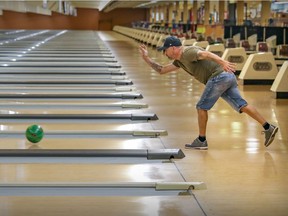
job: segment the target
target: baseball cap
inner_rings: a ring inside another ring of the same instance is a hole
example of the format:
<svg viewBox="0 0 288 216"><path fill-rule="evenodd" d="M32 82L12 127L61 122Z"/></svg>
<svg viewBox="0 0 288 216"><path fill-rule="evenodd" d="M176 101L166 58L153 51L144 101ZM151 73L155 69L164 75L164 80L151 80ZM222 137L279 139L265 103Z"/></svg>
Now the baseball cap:
<svg viewBox="0 0 288 216"><path fill-rule="evenodd" d="M170 47L175 46L180 46L182 45L181 41L178 38L173 36L170 36L166 38L164 43L163 46L158 48L157 50L160 51L164 51Z"/></svg>

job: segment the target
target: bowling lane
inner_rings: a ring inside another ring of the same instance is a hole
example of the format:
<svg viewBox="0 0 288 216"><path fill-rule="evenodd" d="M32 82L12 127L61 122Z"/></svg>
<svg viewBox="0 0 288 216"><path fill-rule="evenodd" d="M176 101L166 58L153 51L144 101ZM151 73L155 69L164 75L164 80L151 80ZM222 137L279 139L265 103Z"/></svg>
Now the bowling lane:
<svg viewBox="0 0 288 216"><path fill-rule="evenodd" d="M0 185L5 183L6 184L37 183L41 184L58 183L93 183L113 183L126 182L130 183L137 182L147 182L164 181L168 182L173 181L183 181L182 177L175 171L176 168L174 163L154 164L101 164L79 164L75 163L71 164L45 164L45 170L43 164L31 164L0 164Z"/></svg>
<svg viewBox="0 0 288 216"><path fill-rule="evenodd" d="M46 67L82 67L80 68L90 67L113 68L118 68L122 67L117 63L103 62L85 62L85 64L82 63L84 62L54 62L56 61L50 62L22 62L2 61L0 65L2 67Z"/></svg>
<svg viewBox="0 0 288 216"><path fill-rule="evenodd" d="M68 94L65 88L92 88L97 85L84 83L80 85L72 84L60 84L49 85L42 83L31 85L33 89L43 88L36 90L41 98L2 98L0 102L3 106L1 115L16 116L12 121L2 118L0 127L3 137L0 144L0 152L10 152L33 153L34 156L0 156L0 198L9 205L14 205L18 202L24 204L25 197L29 199L47 197L45 206L54 205L53 209L61 210L50 198L59 198L58 202L75 196L79 202L75 206L84 205L83 212L92 212L90 208L85 201L89 202L89 197L96 201L98 206L96 214L102 211L103 215L122 215L136 215L140 212L144 215L162 214L169 215L198 215L205 215L202 211L192 193L191 189L198 189L198 183L187 183L180 173L175 162L178 158L163 158L152 160L134 154L132 150L152 152L161 151L170 153L171 149L166 149L162 141L162 137L167 135L154 126L150 121L159 119L98 119L87 119L93 115L111 116L122 115L137 115L141 116L153 113L151 109L126 109L106 106L107 104L134 103L139 101L110 98L91 99L93 98L43 98L50 93L56 95L60 93L52 89L57 88ZM24 52L29 55L61 55L66 56L94 54L99 55L112 54L108 51L102 51L83 48L75 48L74 44L81 44L84 38L94 37L96 40L97 33L79 34L75 32L67 31L39 47ZM46 66L39 62L33 62L38 67L31 67L30 62L13 62L13 67L0 67L0 73L33 73L42 75L47 72L67 74L96 73L105 71L114 72L120 68L96 67L96 63L87 62L88 67L82 67L80 61L64 66L55 62L52 68L50 62L45 62ZM73 155L59 156L58 152L63 151L69 152L80 152L84 150L89 153L101 150L123 150L127 153L133 153L129 157L114 156L116 157L77 156ZM32 144L25 139L24 132L28 126L35 123L41 125L46 133L43 139L37 144ZM46 119L37 119L33 117L28 119L20 119L19 115L59 115L86 115L86 119ZM63 46L59 49L52 45L53 41L61 41L61 38L67 41L71 41L73 45ZM31 94L31 89L27 92L23 91L27 84L17 84L18 93ZM35 156L35 153L50 152L50 156ZM99 105L106 103L105 108L88 107L92 105ZM3 93L15 85L1 85L6 89ZM107 84L101 88L116 87L115 85ZM73 36L81 40L77 42L70 40ZM90 94L84 89L79 95ZM148 134L157 131L157 135L153 136ZM50 88L47 93L43 86ZM107 196L107 202L97 201L105 199ZM23 210L21 204L19 204L19 211ZM86 196L82 203L80 198ZM20 102L23 106L16 106ZM14 51L8 54L16 54ZM44 106L50 104L49 108ZM26 208L25 213L30 210ZM187 202L187 206L182 205ZM122 206L118 207L119 202Z"/></svg>
<svg viewBox="0 0 288 216"><path fill-rule="evenodd" d="M100 138L102 133L104 136L113 135L113 131L115 136L120 135L126 135L130 137L132 135L136 137L138 136L140 137L143 135L140 133L136 133L138 131L147 131L148 137L150 137L149 131L157 131L161 132L163 130L158 130L154 129L149 122L144 122L130 123L132 122L124 123L115 121L105 124L97 124L94 122L86 123L77 122L77 124L62 123L46 122L41 122L41 126L47 134L52 133L51 135L53 138L53 132L65 132L65 130L68 134L71 130L70 136L77 136L82 137L79 133L83 132L83 134L88 133L83 137L89 136L93 136L93 131L96 137L100 135ZM11 133L19 134L24 133L26 129L31 123L36 121L32 121L27 123L26 122L8 123L2 123L1 126L0 136L2 134L7 136ZM125 134L124 131L136 131L132 134ZM62 134L55 134L55 136L59 136ZM77 134L73 134L72 132L77 132ZM151 137L155 137L152 133Z"/></svg>
<svg viewBox="0 0 288 216"><path fill-rule="evenodd" d="M0 107L4 109L11 109L13 110L18 108L23 109L31 109L35 108L42 109L56 109L54 108L61 109L70 109L74 108L79 109L102 109L119 110L120 108L125 109L137 109L148 108L148 105L146 103L132 102L93 102L93 101L89 103L88 104L86 100L78 101L69 101L67 102L63 101L59 102L55 101L51 102L47 101L24 101L26 100L20 101L21 100L14 101L10 100L4 101L6 100L0 100Z"/></svg>
<svg viewBox="0 0 288 216"><path fill-rule="evenodd" d="M23 74L19 74L15 75L0 75L1 83L4 84L42 84L65 84L63 85L72 84L103 84L126 85L131 85L132 81L128 79L129 78L126 76L100 75L93 74L95 75L70 75L66 77L65 76L65 75L56 74L50 75L41 75L41 77L35 77L35 75L29 74L21 75Z"/></svg>
<svg viewBox="0 0 288 216"><path fill-rule="evenodd" d="M87 58L114 58L114 55L107 53L109 54L83 54L75 53L65 54L41 53L25 53L21 52L17 53L17 52L14 53L12 52L8 54L4 52L3 54L0 49L0 56L3 57L22 57L24 56L28 58L36 57L39 58L56 58L60 57L65 58L82 58L80 59Z"/></svg>
<svg viewBox="0 0 288 216"><path fill-rule="evenodd" d="M57 86L45 85L37 86L33 85L29 86L30 85L24 86L19 86L3 85L1 86L0 87L0 92L14 92L12 91L19 92L35 92L39 91L52 92L78 92L85 91L90 92L88 91L94 92L98 92L98 91L110 93L117 92L129 92L134 91L137 89L135 87L129 86L117 86L113 87L99 86L88 86L90 85L78 87L75 86L71 87L66 85L64 86Z"/></svg>
<svg viewBox="0 0 288 216"><path fill-rule="evenodd" d="M23 133L17 137L11 135L5 137L0 134L1 138L0 149L2 150L13 149L17 150L28 149L37 149L39 150L52 149L81 150L87 150L112 149L164 149L163 143L162 143L160 138L141 137L125 136L114 135L114 137L105 135L106 136L87 136L91 138L86 138L85 135L79 136L70 137L62 135L62 139L57 136L46 136L44 130L44 138L37 144L31 143L25 139L25 130ZM71 159L70 162L87 161L87 156L81 159L75 160ZM41 161L38 156L37 163L41 163L42 159ZM0 160L2 163L5 157L2 156ZM55 161L50 157L49 161ZM5 160L6 163L9 162Z"/></svg>
<svg viewBox="0 0 288 216"><path fill-rule="evenodd" d="M137 121L130 123L125 120L109 119L111 120L92 120L88 119L84 120L72 120L75 124L71 124L71 119L61 120L53 119L34 119L34 118L23 120L17 118L13 120L2 119L1 131L3 140L5 144L1 145L2 148L9 148L13 146L15 147L26 148L30 146L29 143L26 143L24 137L24 132L31 122L36 123L41 125L47 134L54 131L58 132L58 135L47 135L41 142L41 148L101 148L104 141L106 147L111 145L111 148L117 148L121 149L123 142L126 149L129 142L128 148L147 147L147 139L143 140L138 137L123 134L123 132L119 138L119 131L125 132L130 131L153 131L151 124L145 120ZM2 114L7 114L10 116L16 114L68 114L105 114L127 114L132 113L137 114L149 113L149 110L144 109L135 109L135 105L127 110L120 107L110 106L106 101L106 109L103 109L104 105L100 106L102 102L87 103L87 100L70 102L56 102L53 100L52 102L42 101L42 107L41 104L41 100L33 101L23 101L25 102L7 100L9 101L0 101L0 107L3 102L2 109ZM60 131L69 133L69 139L67 142L63 142L67 136L59 134ZM112 136L114 131L114 139L109 141L102 138ZM127 107L131 104L133 105L134 101L128 100L128 103L124 106ZM12 133L8 139L4 138L8 135L3 132L8 132ZM118 101L113 103L115 105L123 103ZM72 136L74 131L78 131L77 135ZM80 141L88 137L89 138L86 142ZM128 142L124 140L127 138L132 141ZM136 137L138 145L132 145L136 143ZM79 141L82 145L76 145ZM149 143L148 148L153 147ZM16 131L18 135L12 134ZM98 110L94 107L98 105ZM26 108L20 105L26 105ZM64 105L65 109L61 109ZM82 131L84 135L80 135ZM7 110L3 109L5 106ZM159 147L159 144L155 145Z"/></svg>
<svg viewBox="0 0 288 216"><path fill-rule="evenodd" d="M18 79L16 78L23 80L44 80L42 79L49 80L63 80L67 79L69 82L69 80L78 79L83 80L88 79L86 80L93 79L103 79L120 80L124 80L129 78L127 76L119 75L120 76L115 75L111 75L95 74L90 75L84 74L73 74L71 75L55 74L52 75L44 74L39 77L35 77L35 75L31 74L16 74L18 75L12 74L11 75L5 74L0 74L0 78L3 79Z"/></svg>
<svg viewBox="0 0 288 216"><path fill-rule="evenodd" d="M80 48L72 47L66 47L60 48L58 47L57 49L52 47L48 48L35 47L33 46L28 48L24 47L2 47L4 48L0 50L4 52L6 51L13 52L23 49L22 50L28 49L27 50L28 52L37 53L66 53L73 52L88 53L111 53L111 51L107 48L99 46L100 47L92 47L88 48L78 47Z"/></svg>
<svg viewBox="0 0 288 216"><path fill-rule="evenodd" d="M17 53L21 54L25 54L28 52L32 54L64 54L65 57L65 54L75 54L73 53L82 54L102 54L106 55L107 54L111 54L111 51L105 49L101 50L76 50L78 49L72 50L73 49L65 50L52 50L54 49L48 50L29 50L31 49L26 50L24 49L22 50L18 48L10 49L12 48L1 48L1 49L0 53L5 54L13 54Z"/></svg>
<svg viewBox="0 0 288 216"><path fill-rule="evenodd" d="M42 109L32 107L28 110L29 109L23 109L19 106L20 107L15 106L17 107L13 107L13 109L2 109L0 110L0 114L28 114L56 114L54 115L61 114L81 114L85 115L90 114L92 115L95 114L99 115L104 114L143 114L150 114L154 112L148 109L143 110L137 109L127 110L123 109L115 110L104 109L100 110L96 110L92 108L90 110L88 109L79 109L71 107L72 108L67 110L61 109L56 109L58 108L52 109L53 108L45 109L46 108ZM84 102L83 105L85 104Z"/></svg>
<svg viewBox="0 0 288 216"><path fill-rule="evenodd" d="M84 123L72 124L62 123L56 124L52 122L51 123L45 122L44 121L41 125L44 129L46 132L51 131L65 130L70 131L68 130L76 131L74 130L101 131L105 131L120 130L118 131L130 130L134 131L141 130L153 130L152 125L148 122L142 123L144 122L134 123L124 123L118 122L114 121L116 122L111 122L108 124L96 124L92 122L90 123ZM28 124L26 123L21 122L17 122L17 124L13 123L9 123L1 124L1 132L8 131L25 131Z"/></svg>
<svg viewBox="0 0 288 216"><path fill-rule="evenodd" d="M52 93L46 93L39 91L40 92L31 93L27 93L23 92L19 93L15 92L16 93L0 93L0 98L3 99L7 100L12 99L18 99L22 100L27 99L57 99L112 99L125 100L130 99L134 100L143 98L142 94L135 92L117 92L113 93L99 92L94 93L94 92L90 93L86 92L68 93L60 93L56 92Z"/></svg>
<svg viewBox="0 0 288 216"><path fill-rule="evenodd" d="M193 216L201 216L205 215L200 210L196 200L188 196L167 197L159 196L147 196L143 197L134 195L136 196L125 197L121 197L121 199L117 196L110 197L90 196L56 197L46 197L42 196L32 197L27 196L23 197L13 197L9 196L5 197L0 197L0 202L7 207L7 212L13 212L10 216L22 216L24 211L26 215L40 215L44 216L57 215L65 215L69 208L69 216L77 216L82 215L85 211L87 216L97 215L114 216L116 215L121 216L136 216L134 215L148 216L155 215L156 212L158 215L173 216L177 215L186 216L191 216L191 212L193 212Z"/></svg>
<svg viewBox="0 0 288 216"><path fill-rule="evenodd" d="M86 67L82 68L74 67L66 66L68 67L52 67L54 68L46 67L33 67L29 66L21 68L19 67L6 67L2 66L4 67L0 67L0 73L3 74L39 74L41 75L46 73L47 74L84 74L82 75L89 74L112 74L116 75L116 74L120 75L124 75L125 72L121 71L120 72L120 68L111 68L91 67Z"/></svg>
<svg viewBox="0 0 288 216"><path fill-rule="evenodd" d="M137 123L142 122L147 122L154 121L158 120L158 116L154 113L150 112L143 112L139 110L122 111L112 112L100 110L93 110L88 112L87 110L64 110L60 109L55 112L55 110L48 110L44 112L43 111L26 109L22 111L18 110L2 110L0 113L0 118L2 123L17 123L21 122L25 123L34 122L40 124L47 122L56 124L61 122L66 123L74 123L72 124L81 123L86 123L88 122L93 123L110 124L114 122L128 123L132 122Z"/></svg>
<svg viewBox="0 0 288 216"><path fill-rule="evenodd" d="M139 101L140 103L140 100L134 100L138 97L131 99L133 98L128 98L128 100L124 100L124 98L116 97L103 98L97 97L99 98L93 97L68 97L70 98L53 97L47 98L49 97L43 98L44 97L34 98L29 97L25 98L21 97L16 97L14 98L0 98L0 103L4 106L2 107L8 106L10 109L9 104L16 104L14 105L20 104L18 105L25 104L30 104L32 109L37 107L38 106L43 106L40 104L43 104L48 103L52 105L54 102L57 106L57 104L61 104L65 106L67 104L72 103L85 105L86 102L88 105L92 103L96 105L98 104L105 103L134 103ZM37 103L35 107L32 106L33 103ZM17 107L17 106L14 108L21 108L21 106ZM97 92L93 94L97 96ZM130 95L127 93L125 93L125 95ZM138 93L137 93L136 95L142 95ZM131 93L132 96L135 93ZM72 107L68 108L72 110ZM141 99L141 103L142 101L144 99ZM11 110L13 107L12 105ZM4 104L7 103L6 105Z"/></svg>
<svg viewBox="0 0 288 216"><path fill-rule="evenodd" d="M116 62L118 61L114 58L94 58L88 57L84 58L62 57L20 57L16 56L19 58L4 57L0 57L0 61L8 61L27 62L53 62L59 62L59 61L63 62L67 62L67 63L72 61L89 62Z"/></svg>

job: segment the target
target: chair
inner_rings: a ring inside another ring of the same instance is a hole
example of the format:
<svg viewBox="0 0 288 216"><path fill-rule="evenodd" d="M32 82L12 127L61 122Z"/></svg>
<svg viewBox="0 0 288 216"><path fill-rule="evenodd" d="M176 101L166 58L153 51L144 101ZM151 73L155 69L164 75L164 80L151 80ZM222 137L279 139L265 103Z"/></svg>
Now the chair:
<svg viewBox="0 0 288 216"><path fill-rule="evenodd" d="M240 47L242 47L246 50L244 51L249 51L250 49L250 45L248 40L244 40L240 41Z"/></svg>
<svg viewBox="0 0 288 216"><path fill-rule="evenodd" d="M277 52L278 56L285 56L286 57L287 56L288 58L288 45L278 45L277 48Z"/></svg>
<svg viewBox="0 0 288 216"><path fill-rule="evenodd" d="M228 48L236 48L236 44L232 38L228 38L226 41L225 47Z"/></svg>
<svg viewBox="0 0 288 216"><path fill-rule="evenodd" d="M203 35L201 34L200 33L197 39L197 41L201 42L199 41L205 41L205 39Z"/></svg>
<svg viewBox="0 0 288 216"><path fill-rule="evenodd" d="M196 39L185 39L187 40L183 40L182 43L183 46L192 46L196 41Z"/></svg>
<svg viewBox="0 0 288 216"><path fill-rule="evenodd" d="M224 42L222 38L221 37L217 37L216 41L214 42L216 43L220 43L224 44Z"/></svg>
<svg viewBox="0 0 288 216"><path fill-rule="evenodd" d="M215 43L215 41L213 40L211 36L207 36L206 40L207 40L210 45Z"/></svg>
<svg viewBox="0 0 288 216"><path fill-rule="evenodd" d="M256 47L256 51L259 52L268 52L269 50L268 46L266 42L257 42Z"/></svg>
<svg viewBox="0 0 288 216"><path fill-rule="evenodd" d="M204 48L202 49L207 49L205 48L209 45L208 41L198 41L194 43L193 46L198 46Z"/></svg>

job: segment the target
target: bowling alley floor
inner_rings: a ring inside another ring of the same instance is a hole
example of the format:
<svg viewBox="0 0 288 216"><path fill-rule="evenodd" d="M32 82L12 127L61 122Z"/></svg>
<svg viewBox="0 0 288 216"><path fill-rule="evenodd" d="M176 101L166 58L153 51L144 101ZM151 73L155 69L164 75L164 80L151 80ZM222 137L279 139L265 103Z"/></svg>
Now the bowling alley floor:
<svg viewBox="0 0 288 216"><path fill-rule="evenodd" d="M132 109L93 107L96 103L100 104L107 103L115 105L113 99L93 100L83 99L78 101L62 100L25 100L21 102L14 100L0 100L1 114L44 114L100 114L126 114L131 112L141 114L155 113L159 119L155 121L133 122L129 120L89 121L47 121L41 122L46 134L39 144L34 145L25 140L24 133L28 123L20 120L8 121L1 120L1 150L10 149L37 151L55 149L77 150L81 149L96 150L108 149L133 150L181 149L186 157L179 159L150 161L138 158L134 159L111 158L100 162L101 158L73 157L20 158L14 157L10 158L0 157L0 216L22 216L55 215L59 216L98 215L148 216L155 215L168 216L172 215L251 216L288 215L287 157L288 137L287 139L288 118L287 113L288 99L273 99L269 86L239 86L241 92L248 102L256 107L270 123L278 125L280 129L274 141L268 148L264 147L264 137L261 126L245 115L236 113L224 102L220 99L209 113L208 131L207 136L209 147L208 151L185 149L184 145L198 137L197 115L195 107L204 86L183 71L179 71L161 76L147 66L140 56L138 49L139 43L132 39L112 31L99 32L74 31L67 34L77 36L74 46L93 37L95 43L98 34L118 61L129 80L133 81L133 88L144 96L141 100L132 100L132 103L148 104L148 108ZM169 191L156 191L147 189L147 185L162 182L167 183L204 182L208 189L194 190L192 194L181 191L170 196ZM112 132L124 130L166 130L169 134L157 138L145 137L138 138L128 135L103 135L86 137L84 133L79 136L79 131L98 132ZM150 56L164 65L169 60L154 48L149 47ZM56 131L77 131L73 136L49 137L47 132ZM73 95L79 88L60 89L51 91L50 87L45 90L51 93L69 92ZM26 88L26 93L18 85L14 90L28 95L36 90ZM86 85L81 94L92 94L94 89ZM9 132L18 132L19 136L9 136ZM94 185L100 185L99 191L93 190ZM135 185L144 190L133 190ZM110 186L118 183L120 188ZM12 185L21 186L15 189ZM5 88L1 86L1 93ZM104 89L97 89L98 93ZM131 188L122 188L123 185ZM11 87L5 90L11 91Z"/></svg>
<svg viewBox="0 0 288 216"><path fill-rule="evenodd" d="M206 183L208 189L193 191L200 205L207 215L220 216L253 216L288 215L288 186L287 182L288 176L288 114L288 99L274 99L269 86L247 86L239 85L241 93L250 104L256 107L261 114L271 123L280 126L274 141L268 148L264 147L264 135L260 132L264 129L245 114L238 114L220 99L209 113L207 136L209 148L207 151L185 149L184 145L195 139L198 135L197 116L195 106L204 87L183 71L174 72L166 75L160 75L147 66L141 58L137 48L139 43L127 37L114 32L99 32L100 36L118 59L124 70L144 96L143 101L150 105L148 109L158 114L159 120L151 123L154 129L164 129L168 130L168 136L160 138L166 148L181 148L187 157L175 162L180 173L186 181L202 181ZM149 55L157 61L163 64L168 62L167 58L153 48L149 47Z"/></svg>

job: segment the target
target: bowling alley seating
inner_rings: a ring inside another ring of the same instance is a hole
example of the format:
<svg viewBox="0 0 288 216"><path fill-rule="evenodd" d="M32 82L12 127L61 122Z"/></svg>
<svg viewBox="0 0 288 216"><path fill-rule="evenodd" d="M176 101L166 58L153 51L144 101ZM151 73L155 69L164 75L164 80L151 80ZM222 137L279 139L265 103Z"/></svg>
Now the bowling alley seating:
<svg viewBox="0 0 288 216"><path fill-rule="evenodd" d="M143 43L144 43L144 42L148 36L149 35L149 31L143 31L143 32L139 38L139 41Z"/></svg>
<svg viewBox="0 0 288 216"><path fill-rule="evenodd" d="M164 43L165 39L170 35L162 34L159 39L157 44L156 47L161 47Z"/></svg>
<svg viewBox="0 0 288 216"><path fill-rule="evenodd" d="M270 52L259 52L261 53L256 53L249 55L249 56L240 74L239 73L239 78L242 84L245 85L249 84L252 85L252 84L257 85L271 85L273 82L276 76L277 76L278 70L273 54Z"/></svg>
<svg viewBox="0 0 288 216"><path fill-rule="evenodd" d="M270 50L267 43L265 42L257 42L256 47L256 52L269 52Z"/></svg>
<svg viewBox="0 0 288 216"><path fill-rule="evenodd" d="M197 33L193 32L191 36L191 39L196 39L197 41L198 38Z"/></svg>
<svg viewBox="0 0 288 216"><path fill-rule="evenodd" d="M184 34L185 39L190 39L191 35L191 33L192 32L188 31L185 33Z"/></svg>
<svg viewBox="0 0 288 216"><path fill-rule="evenodd" d="M283 98L287 99L288 97L288 87L287 83L288 71L288 61L285 61L281 68L280 69L272 85L270 90L273 92L274 92L274 97L278 99L279 98Z"/></svg>
<svg viewBox="0 0 288 216"><path fill-rule="evenodd" d="M205 41L205 38L203 34L199 34L197 38L197 41L201 42L199 41Z"/></svg>
<svg viewBox="0 0 288 216"><path fill-rule="evenodd" d="M240 43L240 47L242 47L246 50L244 51L249 51L250 49L250 45L248 40L241 40Z"/></svg>
<svg viewBox="0 0 288 216"><path fill-rule="evenodd" d="M220 37L217 37L215 43L220 43L224 44L224 40Z"/></svg>
<svg viewBox="0 0 288 216"><path fill-rule="evenodd" d="M225 49L224 44L211 44L207 46L206 49L206 50L211 52L219 56L220 57L222 57L223 54Z"/></svg>
<svg viewBox="0 0 288 216"><path fill-rule="evenodd" d="M187 39L184 37L178 37L178 38L181 42L182 45L183 43L183 41Z"/></svg>
<svg viewBox="0 0 288 216"><path fill-rule="evenodd" d="M228 48L236 48L236 44L234 40L232 39L234 38L228 38L225 43L225 47Z"/></svg>
<svg viewBox="0 0 288 216"><path fill-rule="evenodd" d="M269 37L265 40L268 45L268 46L273 54L274 55L276 54L277 44L277 36L275 35L273 35Z"/></svg>
<svg viewBox="0 0 288 216"><path fill-rule="evenodd" d="M215 41L211 36L207 36L206 41L208 41L209 44L214 44L215 42Z"/></svg>
<svg viewBox="0 0 288 216"><path fill-rule="evenodd" d="M238 34L233 35L233 40L235 43L237 48L238 46L239 48L240 42L241 37L239 36L241 36L240 33L236 33Z"/></svg>
<svg viewBox="0 0 288 216"><path fill-rule="evenodd" d="M137 32L137 34L136 34L134 39L137 39L135 40L140 41L140 39L142 36L143 33L144 35L144 30L140 29L142 30L139 29Z"/></svg>
<svg viewBox="0 0 288 216"><path fill-rule="evenodd" d="M274 56L276 63L279 69L280 71L280 69L284 63L284 62L288 61L288 45L278 45L276 48L276 52ZM275 53L273 52L272 52L273 54Z"/></svg>
<svg viewBox="0 0 288 216"><path fill-rule="evenodd" d="M288 45L278 45L277 48L276 55L280 57L281 56L288 57Z"/></svg>
<svg viewBox="0 0 288 216"><path fill-rule="evenodd" d="M243 68L246 62L247 58L247 54L244 48L242 47L239 47L235 48L226 48L222 56L223 59L231 62L236 64L236 74L239 74Z"/></svg>
<svg viewBox="0 0 288 216"><path fill-rule="evenodd" d="M240 43L240 47L242 47L246 50L245 51L248 55L251 54L255 53L256 51L257 50L253 49L254 48L250 45L248 40L241 40Z"/></svg>
<svg viewBox="0 0 288 216"><path fill-rule="evenodd" d="M155 47L157 44L161 35L161 33L156 33L154 36L153 40L151 42L151 46Z"/></svg>
<svg viewBox="0 0 288 216"><path fill-rule="evenodd" d="M251 48L251 50L256 50L256 46L257 44L258 38L257 34L252 34L254 35L251 35L247 38Z"/></svg>
<svg viewBox="0 0 288 216"><path fill-rule="evenodd" d="M205 50L206 48L209 44L209 42L207 41L198 41L196 42L192 45L197 46L204 48Z"/></svg>
<svg viewBox="0 0 288 216"><path fill-rule="evenodd" d="M185 46L192 46L196 41L197 43L196 39L186 39L182 41L182 45Z"/></svg>
<svg viewBox="0 0 288 216"><path fill-rule="evenodd" d="M140 41L143 43L146 43L150 36L151 32L149 31L147 31L147 32L143 34L143 36Z"/></svg>
<svg viewBox="0 0 288 216"><path fill-rule="evenodd" d="M148 45L152 45L151 44L156 34L156 32L151 32L146 40L146 44Z"/></svg>

